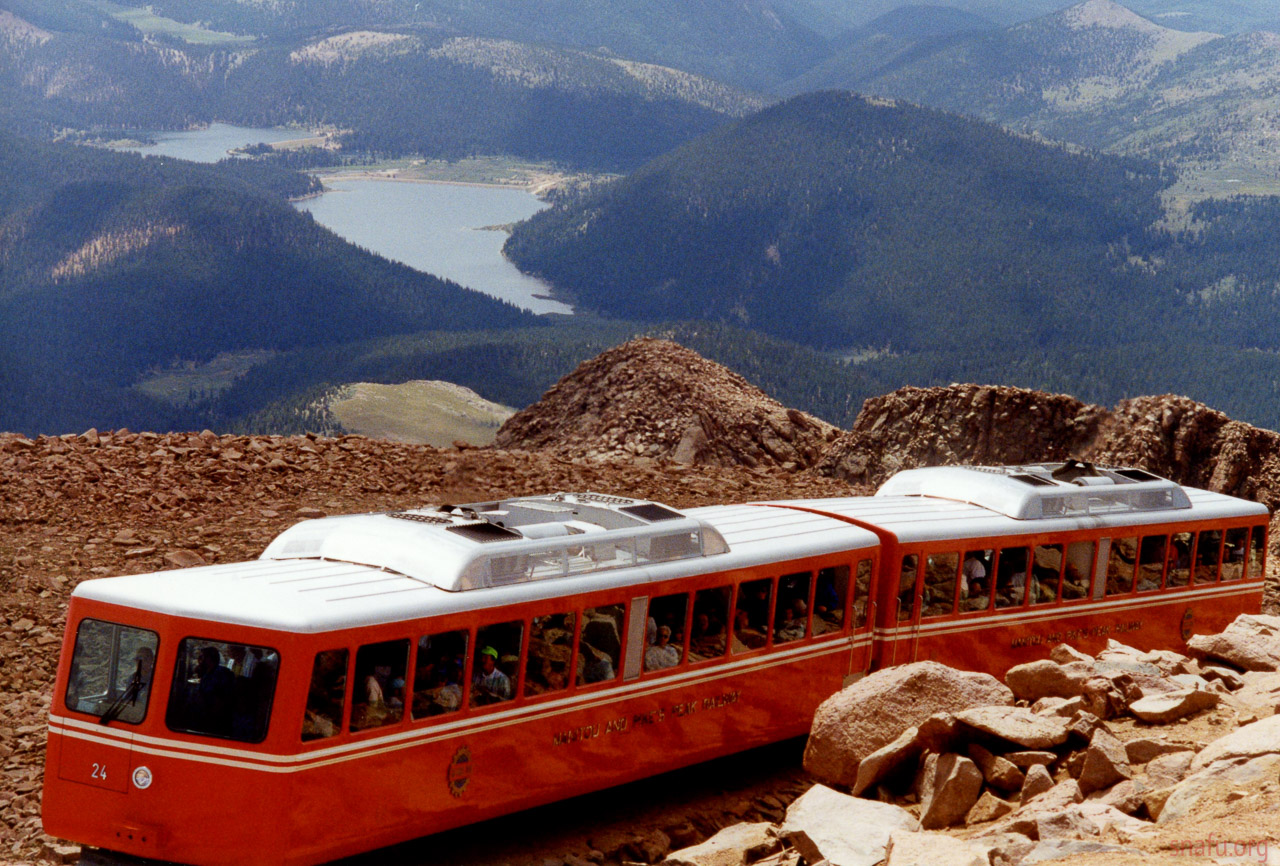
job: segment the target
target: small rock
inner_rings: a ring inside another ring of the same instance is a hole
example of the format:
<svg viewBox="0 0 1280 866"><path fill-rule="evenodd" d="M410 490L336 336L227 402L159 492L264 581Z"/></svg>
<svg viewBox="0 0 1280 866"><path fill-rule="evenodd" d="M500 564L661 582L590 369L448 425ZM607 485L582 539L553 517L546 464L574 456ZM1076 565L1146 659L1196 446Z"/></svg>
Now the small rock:
<svg viewBox="0 0 1280 866"><path fill-rule="evenodd" d="M983 785L983 775L974 762L960 755L949 753L941 756L931 754L926 758L918 786L921 799L920 824L925 829L941 829L961 821L977 801Z"/></svg>
<svg viewBox="0 0 1280 866"><path fill-rule="evenodd" d="M1031 766L1027 771L1024 783L1020 793L1020 801L1024 806L1037 796L1046 792L1055 787L1053 779L1043 765L1036 764Z"/></svg>
<svg viewBox="0 0 1280 866"><path fill-rule="evenodd" d="M984 791L966 817L965 822L970 825L996 820L1012 812L1016 808L1014 804L1010 802L997 797L989 791Z"/></svg>
<svg viewBox="0 0 1280 866"><path fill-rule="evenodd" d="M1131 778L1132 772L1129 766L1125 746L1121 741L1103 727L1098 727L1094 731L1088 747L1085 752L1084 764L1078 779L1082 793L1086 794L1109 787L1125 779Z"/></svg>

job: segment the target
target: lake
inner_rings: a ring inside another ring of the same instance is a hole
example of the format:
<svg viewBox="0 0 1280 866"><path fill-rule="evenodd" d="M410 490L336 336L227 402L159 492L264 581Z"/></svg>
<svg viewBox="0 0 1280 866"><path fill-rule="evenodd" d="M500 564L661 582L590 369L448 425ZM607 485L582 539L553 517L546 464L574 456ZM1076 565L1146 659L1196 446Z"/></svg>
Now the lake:
<svg viewBox="0 0 1280 866"><path fill-rule="evenodd" d="M507 232L484 228L522 221L546 206L537 197L521 189L495 186L410 182L370 179L350 179L331 182L323 194L295 203L299 209L310 213L316 221L345 239L378 254L537 313L573 313L570 305L543 297L550 290L546 284L521 272L500 253ZM217 122L202 130L134 133L156 143L130 149L140 153L212 163L227 156L232 149L261 142L273 143L307 137L303 130L240 127Z"/></svg>
<svg viewBox="0 0 1280 866"><path fill-rule="evenodd" d="M198 162L212 163L229 156L232 149L258 143L275 143L307 137L311 134L303 130L241 127L223 123L214 123L203 129L176 131L135 131L129 134L136 138L149 140L155 143L125 149L148 155L173 157Z"/></svg>
<svg viewBox="0 0 1280 866"><path fill-rule="evenodd" d="M297 202L297 208L310 212L318 222L349 241L421 271L431 273L537 313L573 313L569 305L543 297L549 291L546 284L521 272L500 253L508 233L483 228L522 221L546 206L527 191L492 186L357 179L332 182L322 195Z"/></svg>

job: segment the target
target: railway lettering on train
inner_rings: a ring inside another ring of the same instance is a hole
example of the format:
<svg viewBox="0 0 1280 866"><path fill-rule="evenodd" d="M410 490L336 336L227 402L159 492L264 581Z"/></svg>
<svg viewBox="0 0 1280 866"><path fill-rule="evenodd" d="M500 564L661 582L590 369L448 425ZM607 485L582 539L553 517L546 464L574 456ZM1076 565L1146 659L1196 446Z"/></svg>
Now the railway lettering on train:
<svg viewBox="0 0 1280 866"><path fill-rule="evenodd" d="M871 496L722 505L678 511L654 502L592 493L566 493L302 521L273 540L257 561L86 581L72 595L50 716L42 815L47 833L81 843L99 859L120 856L191 864L320 863L806 733L817 705L841 685L882 667L928 658L998 675L1063 641L1095 653L1115 634L1141 649L1184 649L1191 634L1219 631L1240 613L1260 610L1268 513L1258 504L1182 486L1140 470L1070 462L1008 467L949 467L903 471Z"/></svg>

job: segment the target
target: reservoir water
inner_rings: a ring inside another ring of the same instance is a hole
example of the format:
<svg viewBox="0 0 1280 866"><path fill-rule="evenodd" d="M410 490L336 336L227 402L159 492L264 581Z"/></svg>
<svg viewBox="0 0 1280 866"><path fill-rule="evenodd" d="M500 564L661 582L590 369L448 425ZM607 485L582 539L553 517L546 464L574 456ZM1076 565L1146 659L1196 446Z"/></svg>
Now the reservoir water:
<svg viewBox="0 0 1280 866"><path fill-rule="evenodd" d="M133 133L140 138L144 138L155 143L126 149L149 155L173 157L198 162L215 162L229 156L232 149L259 143L274 143L308 137L310 133L300 130L241 127L223 123L212 123L207 128L191 130Z"/></svg>
<svg viewBox="0 0 1280 866"><path fill-rule="evenodd" d="M414 268L447 279L537 313L572 313L572 307L544 296L548 285L521 272L500 253L508 233L483 227L498 226L523 220L546 206L532 194L522 190L488 186L358 179L333 182L322 195L296 203L299 208L310 212L317 221L349 241Z"/></svg>
<svg viewBox="0 0 1280 866"><path fill-rule="evenodd" d="M495 186L408 182L360 178L331 182L324 193L295 204L342 238L385 257L538 313L573 313L571 306L545 297L548 285L521 272L500 253L507 232L486 228L522 221L546 206L537 197L523 190ZM299 130L240 127L216 122L205 129L144 134L156 144L131 149L146 154L167 156L201 162L214 162L227 156L231 149L261 142L271 143L307 137L307 133Z"/></svg>

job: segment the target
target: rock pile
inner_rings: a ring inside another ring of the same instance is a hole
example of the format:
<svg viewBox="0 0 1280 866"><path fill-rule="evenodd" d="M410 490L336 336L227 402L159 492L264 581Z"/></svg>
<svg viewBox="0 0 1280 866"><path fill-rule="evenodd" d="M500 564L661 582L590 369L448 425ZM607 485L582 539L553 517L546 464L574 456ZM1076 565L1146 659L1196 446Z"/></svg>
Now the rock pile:
<svg viewBox="0 0 1280 866"><path fill-rule="evenodd" d="M1274 509L1280 506L1280 434L1236 421L1198 402L1174 395L1148 396L1123 401L1111 410L1070 397L1017 388L966 384L927 388L908 387L866 401L851 430L834 441L817 466L821 473L864 485L878 485L898 471L923 466L963 464L993 465L1053 461L1076 457L1103 464L1136 466L1188 485L1258 501Z"/></svg>
<svg viewBox="0 0 1280 866"><path fill-rule="evenodd" d="M832 866L905 866L909 864L1032 864L1085 854L1140 857L1184 846L1187 822L1240 809L1246 796L1275 806L1280 797L1280 675L1272 662L1265 672L1239 670L1240 646L1249 645L1248 659L1280 657L1280 617L1244 616L1222 635L1205 637L1194 658L1167 651L1142 652L1113 641L1095 658L1062 644L1046 659L1010 669L1003 685L927 662L876 672L833 696L818 713L804 763L821 782L794 801L774 827L730 828L705 845L674 853L665 863L674 866L753 863L759 858L741 849L726 853L740 833L773 862L828 863ZM1274 843L1280 832L1273 821L1262 831ZM885 703L898 689L907 693L893 709ZM995 698L984 704L983 690Z"/></svg>
<svg viewBox="0 0 1280 866"><path fill-rule="evenodd" d="M832 425L799 411L786 408L736 374L671 341L643 337L614 348L584 363L549 390L538 403L517 413L501 427L494 443L501 448L550 451L565 456L627 460L637 457L668 458L678 463L804 469L816 463L838 432Z"/></svg>
<svg viewBox="0 0 1280 866"><path fill-rule="evenodd" d="M1064 395L1052 395L1020 388L954 384L948 387L920 388L908 387L866 401L851 430L837 438L818 465L819 472L858 484L878 485L902 469L938 465L969 464L989 465L1060 460L1083 453L1109 418L1107 410Z"/></svg>

